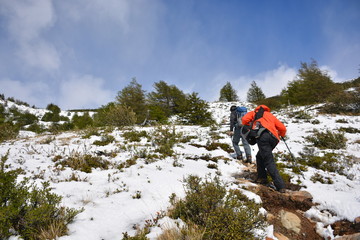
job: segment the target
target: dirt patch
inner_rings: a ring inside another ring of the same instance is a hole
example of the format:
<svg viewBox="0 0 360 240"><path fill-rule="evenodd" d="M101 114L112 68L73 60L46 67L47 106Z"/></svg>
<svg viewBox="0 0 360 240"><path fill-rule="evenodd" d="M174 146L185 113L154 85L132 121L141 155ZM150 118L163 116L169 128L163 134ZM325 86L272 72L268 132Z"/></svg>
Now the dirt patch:
<svg viewBox="0 0 360 240"><path fill-rule="evenodd" d="M294 199L294 194L302 188L302 186L290 183L285 183L287 191L286 193L280 193L265 185L257 184L256 190L256 194L260 196L263 206L269 214L268 223L274 226L274 232L280 233L291 239L299 240L318 239L325 239L316 233L316 223L305 217L303 213L316 204L312 202L311 198L306 198L302 201L298 199ZM333 223L331 226L334 231L334 236L339 236L355 234L360 232L360 223L354 223L344 220ZM301 220L301 229L299 234L285 228L281 222L280 215L281 210L293 213ZM242 173L232 176L234 177L242 182L248 181L256 184L257 176L255 165L251 164L246 167Z"/></svg>
<svg viewBox="0 0 360 240"><path fill-rule="evenodd" d="M331 226L334 231L334 236L339 235L339 236L355 234L360 232L360 222L358 223L353 223L346 220L342 220L342 221L335 222L335 223L331 225Z"/></svg>

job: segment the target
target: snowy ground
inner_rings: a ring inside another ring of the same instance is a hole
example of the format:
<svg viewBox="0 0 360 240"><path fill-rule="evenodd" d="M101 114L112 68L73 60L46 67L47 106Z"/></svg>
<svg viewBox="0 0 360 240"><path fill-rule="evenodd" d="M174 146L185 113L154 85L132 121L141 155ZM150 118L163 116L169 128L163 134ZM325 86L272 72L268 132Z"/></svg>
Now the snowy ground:
<svg viewBox="0 0 360 240"><path fill-rule="evenodd" d="M234 160L232 155L220 149L209 151L202 147L196 147L190 144L206 145L212 139L211 135L215 133L221 137L218 141L231 145L231 139L225 134L230 126L222 125L217 129L212 129L208 127L190 126L175 126L176 133L181 133L185 136L193 136L190 142L177 144L174 148L176 155L147 164L145 159L138 159L136 164L121 171L111 167L107 170L93 169L91 173L75 171L67 167L64 171L54 165L53 158L58 155L65 157L77 154L90 154L95 155L96 151L115 152L117 156L103 157L114 163L124 162L133 156L142 152L151 152L155 148L154 143L144 138L139 142L125 142L122 135L123 131L117 130L110 133L117 141L105 146L97 146L92 143L101 137L94 136L84 140L79 132L69 132L58 135L38 135L28 132L22 132L20 140L4 142L0 146L0 156L4 156L9 149L9 161L14 169L20 167L27 173L23 177L31 177L35 182L50 181L53 191L63 197L63 204L68 207L85 208L69 226L69 235L59 238L63 240L92 239L97 240L121 239L122 233L127 232L131 235L135 233L134 226L144 224L146 220L154 218L159 212L164 211L170 206L169 199L170 195L174 193L178 196L184 196L183 178L191 174L204 177L210 174L214 176L220 174L220 178L231 187L238 187L234 183L234 175L242 171L244 166L240 163ZM327 225L341 219L352 221L360 215L360 134L345 133L348 148L334 151L352 157L354 163L346 168L346 172L351 178L310 168L304 173L305 179L301 178L302 183L311 194L319 205L307 211L306 215L319 222L318 227L324 236L334 237ZM285 110L274 114L285 122L288 129L286 142L294 155L298 156L298 152L302 151L304 145L311 145L303 138L311 134L312 129L337 131L338 127L351 127L360 129L360 118L355 116L318 115L315 107L304 107L296 110L303 110L321 123L315 125L301 119L293 119L288 117ZM219 124L227 122L231 103L211 103L212 111ZM313 183L310 179L314 173L318 173L333 180L334 184ZM198 158L205 155L215 157L222 157L217 163L218 169L208 168L209 162ZM151 136L156 131L156 127L137 127L138 131L146 130ZM274 151L288 152L284 142L280 142ZM148 238L154 239L161 230L157 228L152 231ZM252 146L253 161L258 147ZM166 217L162 222L165 227L169 225ZM74 174L78 181L68 181ZM348 123L339 123L338 119L344 120ZM258 197L246 193L260 201ZM272 235L270 226L268 235Z"/></svg>

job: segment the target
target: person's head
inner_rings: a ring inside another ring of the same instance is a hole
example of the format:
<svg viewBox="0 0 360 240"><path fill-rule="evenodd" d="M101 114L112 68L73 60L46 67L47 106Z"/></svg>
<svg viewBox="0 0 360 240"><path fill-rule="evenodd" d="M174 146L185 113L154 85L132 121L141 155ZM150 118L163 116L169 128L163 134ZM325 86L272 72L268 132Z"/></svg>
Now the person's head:
<svg viewBox="0 0 360 240"><path fill-rule="evenodd" d="M230 107L230 111L232 112L236 110L237 106L234 105Z"/></svg>

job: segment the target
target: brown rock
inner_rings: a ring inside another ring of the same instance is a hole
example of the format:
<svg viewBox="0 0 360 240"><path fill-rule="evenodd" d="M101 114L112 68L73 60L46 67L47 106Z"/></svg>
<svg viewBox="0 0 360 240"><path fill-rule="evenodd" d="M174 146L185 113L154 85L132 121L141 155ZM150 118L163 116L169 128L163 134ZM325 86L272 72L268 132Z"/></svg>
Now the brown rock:
<svg viewBox="0 0 360 240"><path fill-rule="evenodd" d="M301 221L299 217L293 213L287 211L281 210L280 213L280 217L282 225L289 230L293 231L298 234L300 232L301 228Z"/></svg>
<svg viewBox="0 0 360 240"><path fill-rule="evenodd" d="M312 196L309 192L305 191L298 191L289 193L290 195L290 199L294 201L305 202L303 201L309 200L307 201L312 201L313 197Z"/></svg>
<svg viewBox="0 0 360 240"><path fill-rule="evenodd" d="M289 240L289 238L282 234L277 232L274 232L274 236L279 240Z"/></svg>
<svg viewBox="0 0 360 240"><path fill-rule="evenodd" d="M273 214L269 213L267 213L266 218L267 221L270 222L274 220L275 218L275 216Z"/></svg>
<svg viewBox="0 0 360 240"><path fill-rule="evenodd" d="M357 234L347 235L346 235L336 238L336 240L360 240L360 233L355 233Z"/></svg>

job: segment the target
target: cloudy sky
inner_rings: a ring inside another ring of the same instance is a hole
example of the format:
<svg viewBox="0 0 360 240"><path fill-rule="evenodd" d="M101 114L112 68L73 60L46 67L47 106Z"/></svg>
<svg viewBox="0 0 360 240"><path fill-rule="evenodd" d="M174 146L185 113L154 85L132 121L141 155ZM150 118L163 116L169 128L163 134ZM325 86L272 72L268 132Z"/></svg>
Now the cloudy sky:
<svg viewBox="0 0 360 240"><path fill-rule="evenodd" d="M39 107L43 107L52 102L63 109L86 108L96 108L114 100L118 92L130 83L134 76L146 92L153 92L153 84L161 80L175 85L186 93L198 92L200 97L208 101L218 100L220 89L228 80L237 91L241 100L245 100L249 85L254 79L268 97L278 94L296 75L302 61L310 63L312 59L316 60L321 68L328 71L334 81L343 81L358 77L360 65L360 0L305 0L299 1L277 0L114 0L0 0L0 93Z"/></svg>

